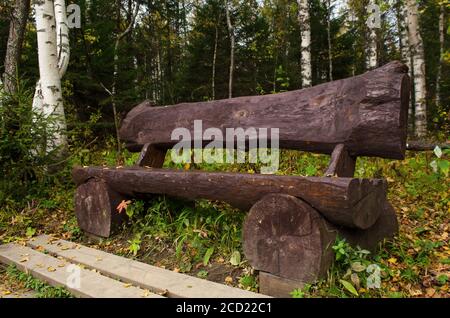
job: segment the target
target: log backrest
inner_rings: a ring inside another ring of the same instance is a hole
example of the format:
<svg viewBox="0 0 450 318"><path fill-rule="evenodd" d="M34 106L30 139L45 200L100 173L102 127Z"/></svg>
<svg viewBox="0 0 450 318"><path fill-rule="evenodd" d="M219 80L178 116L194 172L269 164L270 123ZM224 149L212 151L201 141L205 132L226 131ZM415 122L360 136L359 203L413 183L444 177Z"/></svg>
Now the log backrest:
<svg viewBox="0 0 450 318"><path fill-rule="evenodd" d="M397 60L382 67L358 76L331 82L300 90L270 95L243 97L215 101L179 104L174 106L153 107L150 102L144 102L130 111L124 120L119 135L130 151L139 151L146 145L151 145L161 149L168 149L179 141L172 140L172 132L178 128L187 128L194 137L194 121L201 120L203 130L210 128L219 128L226 136L226 128L257 128L279 129L279 147L283 149L293 149L328 154L339 151L336 146L342 145L350 157L371 156L394 159L403 159L405 154L407 127L407 118L410 90L410 84L407 67Z"/></svg>

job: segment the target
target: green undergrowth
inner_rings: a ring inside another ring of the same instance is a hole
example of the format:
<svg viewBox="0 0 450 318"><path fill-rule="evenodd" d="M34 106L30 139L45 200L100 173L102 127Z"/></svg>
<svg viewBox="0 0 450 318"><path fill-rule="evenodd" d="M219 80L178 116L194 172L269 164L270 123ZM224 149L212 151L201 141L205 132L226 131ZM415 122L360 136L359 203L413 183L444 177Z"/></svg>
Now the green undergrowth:
<svg viewBox="0 0 450 318"><path fill-rule="evenodd" d="M15 283L19 284L25 288L33 290L36 292L35 298L72 298L73 296L65 288L61 287L54 287L49 285L34 277L19 270L14 266L9 266L6 270L6 279L12 281L11 283Z"/></svg>

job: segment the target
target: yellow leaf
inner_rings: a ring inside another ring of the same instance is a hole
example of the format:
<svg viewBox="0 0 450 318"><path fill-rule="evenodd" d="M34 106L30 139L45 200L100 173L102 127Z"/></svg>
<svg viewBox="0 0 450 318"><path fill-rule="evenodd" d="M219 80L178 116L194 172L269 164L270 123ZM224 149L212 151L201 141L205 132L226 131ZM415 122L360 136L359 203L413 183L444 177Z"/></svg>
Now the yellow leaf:
<svg viewBox="0 0 450 318"><path fill-rule="evenodd" d="M184 170L189 170L191 165L189 164L191 163L186 163L184 166Z"/></svg>
<svg viewBox="0 0 450 318"><path fill-rule="evenodd" d="M389 259L388 258L388 262L392 264L396 264L397 263L397 259L393 257Z"/></svg>
<svg viewBox="0 0 450 318"><path fill-rule="evenodd" d="M5 295L9 295L12 293L9 291L3 291L2 294Z"/></svg>
<svg viewBox="0 0 450 318"><path fill-rule="evenodd" d="M233 278L231 276L227 276L225 279L225 283L227 283L231 284L233 282Z"/></svg>
<svg viewBox="0 0 450 318"><path fill-rule="evenodd" d="M132 284L126 283L128 284L124 284L123 287L128 288L132 286Z"/></svg>
<svg viewBox="0 0 450 318"><path fill-rule="evenodd" d="M47 268L48 273L49 272L55 272L56 270L56 269L50 266Z"/></svg>

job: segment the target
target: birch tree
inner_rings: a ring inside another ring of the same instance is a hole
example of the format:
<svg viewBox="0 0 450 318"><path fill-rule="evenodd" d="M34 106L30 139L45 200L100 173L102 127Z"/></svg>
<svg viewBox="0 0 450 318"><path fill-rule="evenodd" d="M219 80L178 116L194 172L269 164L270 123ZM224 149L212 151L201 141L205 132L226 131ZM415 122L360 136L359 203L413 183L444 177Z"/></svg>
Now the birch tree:
<svg viewBox="0 0 450 318"><path fill-rule="evenodd" d="M408 35L412 58L412 64L414 88L414 104L415 116L414 120L415 126L415 132L418 137L422 137L426 135L427 129L426 106L426 93L425 60L423 41L420 32L418 8L416 0L406 0L407 9L408 31Z"/></svg>
<svg viewBox="0 0 450 318"><path fill-rule="evenodd" d="M5 70L3 78L4 90L10 94L14 94L16 91L16 77L17 67L20 59L20 55L25 31L29 13L30 4L30 0L17 0L14 7L11 18L5 60L4 64Z"/></svg>
<svg viewBox="0 0 450 318"><path fill-rule="evenodd" d="M402 61L408 66L411 77L412 79L411 57L411 53L409 44L408 31L408 19L407 8L401 0L396 3L397 19L397 24L399 36L399 41Z"/></svg>
<svg viewBox="0 0 450 318"><path fill-rule="evenodd" d="M310 20L309 7L308 0L298 0L299 14L299 18L301 37L301 59L300 63L301 77L301 82L302 88L309 87L312 85L312 77L311 54L311 33Z"/></svg>
<svg viewBox="0 0 450 318"><path fill-rule="evenodd" d="M369 18L367 22L368 30L368 40L367 47L366 64L366 68L369 70L373 69L377 67L377 61L378 57L377 50L377 35L376 28L380 26L378 26L379 21L377 21L377 15L379 14L379 10L375 3L375 0L369 0L369 5L367 9L369 14Z"/></svg>
<svg viewBox="0 0 450 318"><path fill-rule="evenodd" d="M61 77L65 72L67 68L69 56L69 42L66 12L64 0L35 0L34 5L36 16L36 23L38 50L39 67L40 79L37 84L33 104L34 111L49 119L48 130L48 138L46 148L47 153L59 148L63 149L67 146L66 125L61 85Z"/></svg>
<svg viewBox="0 0 450 318"><path fill-rule="evenodd" d="M235 40L234 27L231 21L229 0L225 0L225 3L226 17L228 29L230 41L230 57L229 78L229 92L228 97L231 98L233 97L233 78L234 74L235 54Z"/></svg>

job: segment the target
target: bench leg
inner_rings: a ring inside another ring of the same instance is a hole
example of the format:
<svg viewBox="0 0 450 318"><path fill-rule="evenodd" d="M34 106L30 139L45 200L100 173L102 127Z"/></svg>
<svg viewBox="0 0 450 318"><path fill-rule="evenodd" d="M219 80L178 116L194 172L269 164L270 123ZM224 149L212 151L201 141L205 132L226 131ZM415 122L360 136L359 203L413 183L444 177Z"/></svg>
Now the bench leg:
<svg viewBox="0 0 450 318"><path fill-rule="evenodd" d="M326 222L315 209L303 201L295 197L283 194L269 194L259 201L251 208L245 220L243 230L243 246L244 252L251 265L258 270L292 281L309 283L325 276L334 258L332 247L335 237L335 232L327 228ZM265 281L271 281L267 279L260 282L260 286L264 290Z"/></svg>
<svg viewBox="0 0 450 318"><path fill-rule="evenodd" d="M79 227L87 233L102 237L109 237L114 230L122 223L126 216L123 211L120 215L116 209L121 201L127 198L110 189L110 188L103 179L91 178L83 184L79 185L76 191L75 198L75 211Z"/></svg>
<svg viewBox="0 0 450 318"><path fill-rule="evenodd" d="M392 238L398 230L398 225L395 212L391 205L387 202L381 207L382 211L378 220L371 228L364 230L350 229L336 226L328 222L313 208L302 200L292 196L281 194L269 194L252 206L245 220L243 230L243 250L252 267L260 271L260 293L278 297L291 297L290 292L297 288L301 288L306 283L313 283L320 279L325 277L335 258L332 247L338 235L346 239L350 244L374 251L382 240Z"/></svg>

